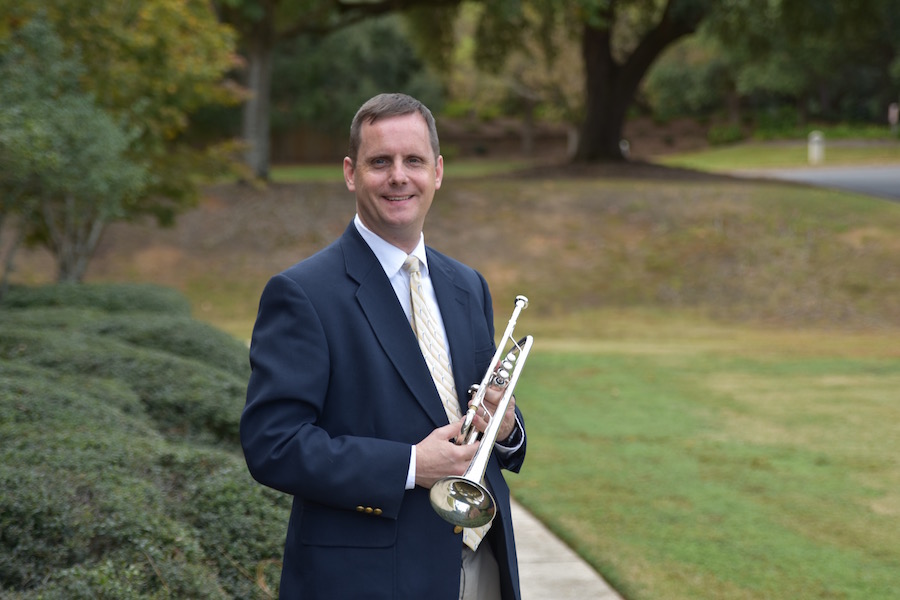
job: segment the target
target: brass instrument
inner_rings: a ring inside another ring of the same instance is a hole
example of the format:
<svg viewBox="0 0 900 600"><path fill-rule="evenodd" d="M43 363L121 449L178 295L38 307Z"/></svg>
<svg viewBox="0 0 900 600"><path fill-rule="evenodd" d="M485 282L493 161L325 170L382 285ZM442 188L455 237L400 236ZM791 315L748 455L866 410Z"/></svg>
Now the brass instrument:
<svg viewBox="0 0 900 600"><path fill-rule="evenodd" d="M520 295L515 298L515 308L495 354L481 382L468 389L472 397L464 419L460 435L456 439L456 444L471 444L478 440L479 433L474 426L474 420L483 403L488 386L504 388L504 392L495 413L496 418L492 415L485 431L481 437L481 444L463 476L448 476L437 481L431 488L430 499L434 510L445 520L455 525L468 528L481 526L491 522L496 514L496 501L482 480L505 413L514 392L515 387L533 343L533 337L529 335L516 342L512 337L519 313L528 306L528 298ZM507 353L506 348L509 342L513 344Z"/></svg>

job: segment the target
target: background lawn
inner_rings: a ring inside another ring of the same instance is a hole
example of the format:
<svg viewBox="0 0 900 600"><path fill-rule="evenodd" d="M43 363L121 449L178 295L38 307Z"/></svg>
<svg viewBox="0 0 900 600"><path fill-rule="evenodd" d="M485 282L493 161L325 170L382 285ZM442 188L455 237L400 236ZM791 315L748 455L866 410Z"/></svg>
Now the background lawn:
<svg viewBox="0 0 900 600"><path fill-rule="evenodd" d="M483 179L478 173L446 179L425 229L428 243L481 269L491 283L501 330L517 293L528 295L532 305L520 316L517 333L534 333L537 341L517 393L529 430L529 456L521 475L509 477L515 496L590 562L627 598L894 598L900 584L900 384L900 244L900 204L851 194L629 166L611 170L528 169L511 174L507 162L499 175ZM193 315L245 341L249 337L259 293L268 277L327 244L345 229L354 209L339 177L286 173L265 190L230 184L209 185L204 202L169 231L135 223L112 227L88 273L91 281L152 282L180 290L189 300ZM23 257L17 277L28 284L47 282L47 256L31 252ZM166 398L134 383L156 425L173 425L164 410ZM204 402L195 414L213 431L228 431ZM246 583L251 564L231 576ZM191 515L190 526L209 521L209 515ZM18 358L13 343L0 361ZM217 453L230 443L227 435L215 444ZM271 569L271 556L255 558ZM38 313L35 323L53 323Z"/></svg>

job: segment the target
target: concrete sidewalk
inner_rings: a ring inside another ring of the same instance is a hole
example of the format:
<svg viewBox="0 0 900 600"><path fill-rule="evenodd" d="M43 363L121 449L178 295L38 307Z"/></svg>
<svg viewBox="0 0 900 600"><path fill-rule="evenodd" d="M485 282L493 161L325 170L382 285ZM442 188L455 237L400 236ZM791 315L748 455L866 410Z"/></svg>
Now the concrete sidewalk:
<svg viewBox="0 0 900 600"><path fill-rule="evenodd" d="M519 504L512 500L512 514L516 540L522 596L522 600L622 600L621 596L612 589L603 578Z"/></svg>

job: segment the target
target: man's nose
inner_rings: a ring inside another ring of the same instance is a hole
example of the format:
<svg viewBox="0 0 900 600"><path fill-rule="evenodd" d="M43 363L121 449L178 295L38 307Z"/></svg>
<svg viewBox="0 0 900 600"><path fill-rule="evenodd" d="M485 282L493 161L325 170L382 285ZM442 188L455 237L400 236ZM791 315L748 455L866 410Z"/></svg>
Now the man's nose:
<svg viewBox="0 0 900 600"><path fill-rule="evenodd" d="M390 182L393 184L404 184L407 180L407 174L404 165L402 161L395 161L392 165L390 171Z"/></svg>

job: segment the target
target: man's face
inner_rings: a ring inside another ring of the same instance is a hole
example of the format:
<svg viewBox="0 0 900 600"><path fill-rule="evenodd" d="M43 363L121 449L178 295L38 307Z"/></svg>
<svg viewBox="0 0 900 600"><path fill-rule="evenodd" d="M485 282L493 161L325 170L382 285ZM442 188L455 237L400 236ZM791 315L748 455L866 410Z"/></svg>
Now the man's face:
<svg viewBox="0 0 900 600"><path fill-rule="evenodd" d="M356 194L358 213L363 223L372 231L390 243L410 253L417 243L436 190L440 188L443 172L442 156L435 157L430 141L427 123L418 112L405 115L380 119L374 123L362 123L359 150L355 163L348 157L344 159L343 168L347 188Z"/></svg>

